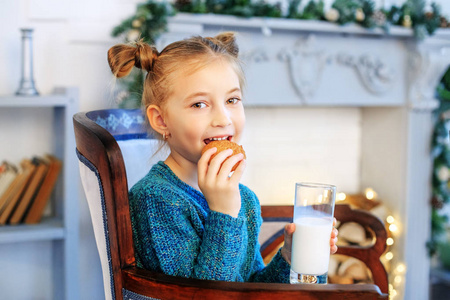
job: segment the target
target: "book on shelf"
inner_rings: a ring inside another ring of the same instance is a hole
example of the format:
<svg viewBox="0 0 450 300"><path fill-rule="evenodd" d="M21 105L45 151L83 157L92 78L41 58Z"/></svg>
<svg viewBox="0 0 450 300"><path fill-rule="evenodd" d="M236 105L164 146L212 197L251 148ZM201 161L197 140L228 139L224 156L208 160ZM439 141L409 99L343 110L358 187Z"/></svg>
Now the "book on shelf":
<svg viewBox="0 0 450 300"><path fill-rule="evenodd" d="M29 224L36 224L41 220L45 207L49 200L52 192L57 181L60 172L62 167L62 162L57 158L51 155L47 155L46 157L49 161L48 171L45 176L35 198L31 204L24 218L24 223Z"/></svg>
<svg viewBox="0 0 450 300"><path fill-rule="evenodd" d="M24 175L22 170L20 168L14 178L0 198L0 213L3 211L6 206L14 196L17 192L18 188L23 180Z"/></svg>
<svg viewBox="0 0 450 300"><path fill-rule="evenodd" d="M0 196L0 225L10 224L14 225L22 223L33 224L40 222L46 206L50 198L62 167L62 162L57 158L51 155L46 155L42 157L35 157L31 160L27 159L23 159L18 168L11 164L7 168L5 162L0 165L0 184L5 186L4 191ZM11 170L13 175L9 175L8 183L4 178L6 169Z"/></svg>
<svg viewBox="0 0 450 300"><path fill-rule="evenodd" d="M10 217L8 223L13 225L20 224L26 212L36 195L42 183L44 178L47 173L49 165L49 161L44 158L34 157L32 161L36 168L27 188L16 208L13 213Z"/></svg>
<svg viewBox="0 0 450 300"><path fill-rule="evenodd" d="M17 169L14 165L7 161L3 161L1 165L0 166L0 199L12 182L17 175Z"/></svg>
<svg viewBox="0 0 450 300"><path fill-rule="evenodd" d="M0 210L0 225L4 225L13 211L17 205L22 196L26 190L30 179L34 173L35 167L29 159L25 159L20 163L21 171L17 177L16 176L17 180L11 190L12 191L9 195L8 199L3 203L3 207Z"/></svg>

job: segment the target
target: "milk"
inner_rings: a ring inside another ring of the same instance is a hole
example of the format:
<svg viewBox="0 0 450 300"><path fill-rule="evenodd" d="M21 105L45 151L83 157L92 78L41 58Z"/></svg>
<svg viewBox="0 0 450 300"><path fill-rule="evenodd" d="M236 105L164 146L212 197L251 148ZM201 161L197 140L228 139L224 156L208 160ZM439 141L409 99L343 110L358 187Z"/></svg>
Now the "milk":
<svg viewBox="0 0 450 300"><path fill-rule="evenodd" d="M294 220L296 227L293 236L291 258L291 269L300 274L317 275L325 274L328 270L330 251L330 238L332 227L332 218L324 217L315 217L303 216Z"/></svg>

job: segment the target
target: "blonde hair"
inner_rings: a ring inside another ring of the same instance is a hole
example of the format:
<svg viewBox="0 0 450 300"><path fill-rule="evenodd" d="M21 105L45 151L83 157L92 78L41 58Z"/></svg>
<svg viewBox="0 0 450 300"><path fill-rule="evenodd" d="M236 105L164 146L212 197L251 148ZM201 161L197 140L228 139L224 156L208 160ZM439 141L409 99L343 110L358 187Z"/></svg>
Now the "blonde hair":
<svg viewBox="0 0 450 300"><path fill-rule="evenodd" d="M162 109L173 87L175 74L180 71L188 73L193 72L209 64L214 60L220 59L224 59L230 63L238 76L241 87L243 90L245 81L241 65L238 56L239 49L236 43L235 33L231 32L225 32L213 37L203 37L197 36L172 43L167 46L159 53L155 47L141 41L128 45L122 44L116 45L109 49L108 54L108 60L112 73L118 78L123 77L128 75L134 67L148 71L144 83L142 99L142 107L146 110L149 105L157 105Z"/></svg>

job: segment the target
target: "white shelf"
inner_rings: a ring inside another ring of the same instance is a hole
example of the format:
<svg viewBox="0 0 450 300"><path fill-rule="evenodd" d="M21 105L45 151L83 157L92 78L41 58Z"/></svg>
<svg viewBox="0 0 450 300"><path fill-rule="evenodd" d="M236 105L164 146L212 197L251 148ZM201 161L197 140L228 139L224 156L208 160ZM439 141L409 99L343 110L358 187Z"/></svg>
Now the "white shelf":
<svg viewBox="0 0 450 300"><path fill-rule="evenodd" d="M65 238L65 230L62 221L57 219L49 218L51 219L43 219L41 223L33 225L29 225L21 224L12 226L8 225L0 227L0 244L20 242L42 241L45 240L61 240Z"/></svg>
<svg viewBox="0 0 450 300"><path fill-rule="evenodd" d="M49 129L52 133L53 154L63 161L63 167L53 194L52 205L52 217L43 218L40 223L31 225L22 224L0 226L0 246L13 243L46 241L52 243L51 254L53 261L49 268L53 274L53 299L61 299L72 300L79 299L79 273L78 269L79 247L79 227L78 188L79 180L77 159L75 153L75 142L72 119L73 115L78 111L78 90L74 88L58 88L50 95L26 97L11 95L0 95L0 108L17 109L42 108L53 111L53 122ZM14 145L15 139L6 141ZM30 141L28 147L33 147ZM29 133L33 135L33 129Z"/></svg>
<svg viewBox="0 0 450 300"><path fill-rule="evenodd" d="M0 96L0 107L41 107L65 107L68 101L67 97L61 96L29 97L24 97L4 96Z"/></svg>
<svg viewBox="0 0 450 300"><path fill-rule="evenodd" d="M30 96L3 95L0 95L0 107L14 107L18 108L23 107L65 107L71 104L75 104L78 100L78 93L76 89L72 88L55 88L54 92L48 95Z"/></svg>

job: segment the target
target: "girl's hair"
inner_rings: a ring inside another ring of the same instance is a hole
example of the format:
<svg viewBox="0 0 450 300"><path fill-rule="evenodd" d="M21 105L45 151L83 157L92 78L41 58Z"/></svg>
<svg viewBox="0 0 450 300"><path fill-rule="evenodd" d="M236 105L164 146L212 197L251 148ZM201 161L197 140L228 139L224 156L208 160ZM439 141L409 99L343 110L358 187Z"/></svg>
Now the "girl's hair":
<svg viewBox="0 0 450 300"><path fill-rule="evenodd" d="M123 77L128 75L134 67L148 71L144 83L142 99L142 105L144 109L153 104L163 108L173 86L176 73L180 71L190 74L218 59L224 59L230 63L237 74L242 90L244 86L244 77L240 62L238 59L238 47L236 43L235 34L232 32L225 32L213 37L202 37L198 36L175 42L167 46L159 53L155 47L141 41L128 45L122 44L116 45L109 49L108 54L108 60L112 73L118 78Z"/></svg>

